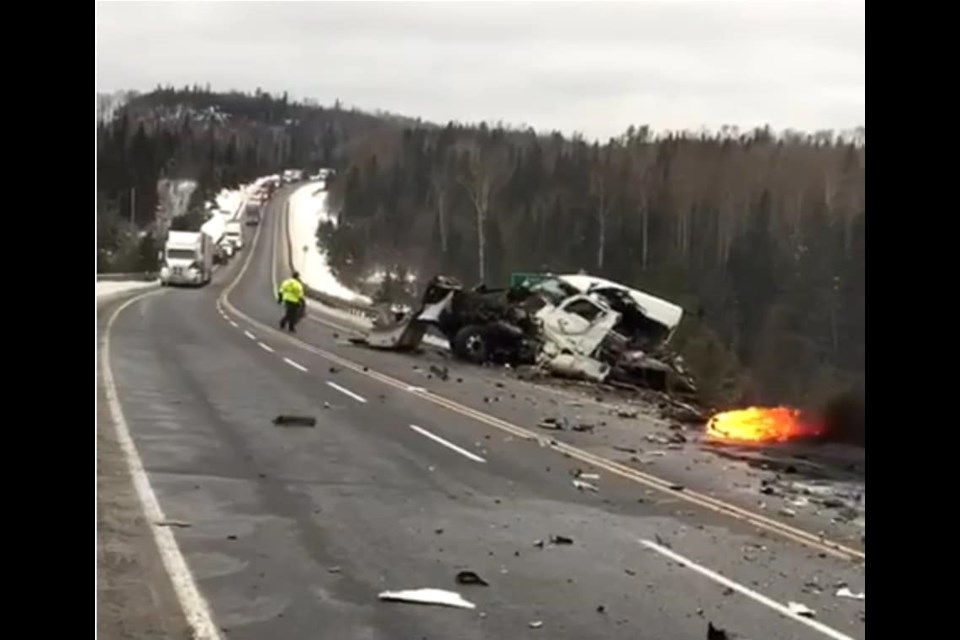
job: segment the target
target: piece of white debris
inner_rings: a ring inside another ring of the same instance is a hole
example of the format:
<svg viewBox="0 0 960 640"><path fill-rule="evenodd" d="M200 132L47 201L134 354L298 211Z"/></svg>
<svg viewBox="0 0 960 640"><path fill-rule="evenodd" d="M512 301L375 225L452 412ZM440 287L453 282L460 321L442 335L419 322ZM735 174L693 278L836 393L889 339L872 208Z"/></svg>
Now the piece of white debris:
<svg viewBox="0 0 960 640"><path fill-rule="evenodd" d="M858 600L865 600L865 592L852 592L848 587L842 587L836 592L836 596Z"/></svg>
<svg viewBox="0 0 960 640"><path fill-rule="evenodd" d="M378 596L380 600L420 604L429 604L468 609L475 609L477 605L464 599L458 593L441 589L429 588L423 588L399 591L382 591Z"/></svg>
<svg viewBox="0 0 960 640"><path fill-rule="evenodd" d="M785 507L780 509L778 513L783 516L788 517L796 517L796 511Z"/></svg>
<svg viewBox="0 0 960 640"><path fill-rule="evenodd" d="M573 486L577 489L581 491L586 490L594 492L598 492L600 490L596 486L587 482L582 481L574 479L573 482Z"/></svg>
<svg viewBox="0 0 960 640"><path fill-rule="evenodd" d="M599 474L593 473L582 473L577 477L583 480L599 480L600 477Z"/></svg>
<svg viewBox="0 0 960 640"><path fill-rule="evenodd" d="M532 621L529 623L529 627L533 629L538 629L542 627L544 622L540 621Z"/></svg>
<svg viewBox="0 0 960 640"><path fill-rule="evenodd" d="M790 601L787 606L788 610L793 614L800 616L811 618L815 617L815 611L801 603Z"/></svg>

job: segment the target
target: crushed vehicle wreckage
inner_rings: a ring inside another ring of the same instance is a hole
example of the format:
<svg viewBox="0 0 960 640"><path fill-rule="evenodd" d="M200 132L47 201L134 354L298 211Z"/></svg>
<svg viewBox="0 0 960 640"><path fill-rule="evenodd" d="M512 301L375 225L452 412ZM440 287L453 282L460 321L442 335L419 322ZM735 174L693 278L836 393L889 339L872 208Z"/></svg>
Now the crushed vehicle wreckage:
<svg viewBox="0 0 960 640"><path fill-rule="evenodd" d="M403 313L394 308L383 310L362 342L373 348L400 351L415 351L429 332L438 332L448 340L452 354L459 359L478 364L488 363L538 366L558 376L584 379L596 382L619 382L686 395L696 394L696 385L679 358L669 355L665 348L682 318L683 308L651 295L616 283L587 275L550 276L538 282L494 290L481 285L469 291L452 277L436 276L428 283L419 308Z"/></svg>

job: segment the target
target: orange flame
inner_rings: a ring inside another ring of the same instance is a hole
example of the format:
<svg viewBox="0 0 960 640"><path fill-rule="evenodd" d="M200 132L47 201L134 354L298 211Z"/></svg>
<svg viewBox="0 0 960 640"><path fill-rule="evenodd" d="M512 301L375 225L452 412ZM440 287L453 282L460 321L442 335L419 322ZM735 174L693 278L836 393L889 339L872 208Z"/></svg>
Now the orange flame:
<svg viewBox="0 0 960 640"><path fill-rule="evenodd" d="M818 426L802 422L799 410L782 407L772 408L751 408L729 411L714 415L707 424L706 436L711 439L738 442L782 442L793 439L820 435L822 431Z"/></svg>

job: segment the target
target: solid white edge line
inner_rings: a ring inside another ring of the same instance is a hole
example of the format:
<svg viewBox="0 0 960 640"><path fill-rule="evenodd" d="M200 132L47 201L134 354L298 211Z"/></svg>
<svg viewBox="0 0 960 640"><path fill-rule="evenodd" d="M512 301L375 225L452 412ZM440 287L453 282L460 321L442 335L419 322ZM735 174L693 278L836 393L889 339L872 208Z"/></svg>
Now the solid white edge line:
<svg viewBox="0 0 960 640"><path fill-rule="evenodd" d="M252 340L257 340L256 336L249 331L245 330L244 333L245 336Z"/></svg>
<svg viewBox="0 0 960 640"><path fill-rule="evenodd" d="M846 635L816 620L799 615L791 611L785 606L708 568L704 567L664 546L649 540L641 539L640 543L652 550L722 585L740 593L755 601L768 607L780 614L807 626L835 640L855 640L850 636Z"/></svg>
<svg viewBox="0 0 960 640"><path fill-rule="evenodd" d="M326 384L337 391L350 397L362 403L367 403L367 400L363 397L331 381L327 381Z"/></svg>
<svg viewBox="0 0 960 640"><path fill-rule="evenodd" d="M152 534L165 569L170 579L180 606L196 640L219 640L223 637L214 621L209 605L201 593L171 530L155 524L166 519L135 446L121 408L110 365L110 331L120 312L130 305L146 296L137 296L117 308L106 325L100 364L107 402L116 435L124 455L136 494L142 507L145 519Z"/></svg>
<svg viewBox="0 0 960 640"><path fill-rule="evenodd" d="M266 351L270 353L274 353L274 349L268 345L264 343L260 342L257 342L258 346L259 346Z"/></svg>
<svg viewBox="0 0 960 640"><path fill-rule="evenodd" d="M418 433L474 461L481 463L486 463L485 459L450 442L416 425L411 424L409 427Z"/></svg>
<svg viewBox="0 0 960 640"><path fill-rule="evenodd" d="M283 360L288 364L304 372L308 372L308 369L302 365L290 359L291 358L284 357Z"/></svg>

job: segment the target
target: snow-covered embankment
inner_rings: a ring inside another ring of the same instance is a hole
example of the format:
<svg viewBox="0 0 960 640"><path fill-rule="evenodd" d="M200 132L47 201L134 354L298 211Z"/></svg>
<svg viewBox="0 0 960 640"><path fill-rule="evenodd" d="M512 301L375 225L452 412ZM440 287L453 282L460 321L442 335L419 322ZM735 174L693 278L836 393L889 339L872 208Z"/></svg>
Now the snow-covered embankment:
<svg viewBox="0 0 960 640"><path fill-rule="evenodd" d="M294 268L299 272L304 283L312 290L356 304L371 304L371 298L351 290L338 281L332 272L325 253L317 245L316 233L320 222L336 222L335 218L329 211L327 204L327 192L323 181L307 183L295 191L289 198L289 230Z"/></svg>

